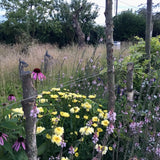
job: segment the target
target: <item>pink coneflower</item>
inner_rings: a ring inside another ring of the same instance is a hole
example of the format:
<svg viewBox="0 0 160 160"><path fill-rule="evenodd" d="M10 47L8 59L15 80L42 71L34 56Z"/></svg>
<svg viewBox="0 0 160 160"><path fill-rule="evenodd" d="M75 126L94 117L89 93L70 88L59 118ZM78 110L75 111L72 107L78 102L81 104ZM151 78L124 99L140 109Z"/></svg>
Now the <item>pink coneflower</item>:
<svg viewBox="0 0 160 160"><path fill-rule="evenodd" d="M46 79L46 75L45 77L44 75L39 68L35 68L32 73L33 79L35 80L40 79L38 80L43 81L43 79Z"/></svg>
<svg viewBox="0 0 160 160"><path fill-rule="evenodd" d="M7 138L5 138L9 136L4 133L0 132L0 145L4 146L2 145L4 145L4 142L3 137L7 142Z"/></svg>
<svg viewBox="0 0 160 160"><path fill-rule="evenodd" d="M25 140L22 136L18 138L12 147L14 150L18 152L18 151L20 147L21 144L24 150L26 149L25 144Z"/></svg>
<svg viewBox="0 0 160 160"><path fill-rule="evenodd" d="M11 93L8 97L8 101L16 101L16 99L14 95L12 94Z"/></svg>

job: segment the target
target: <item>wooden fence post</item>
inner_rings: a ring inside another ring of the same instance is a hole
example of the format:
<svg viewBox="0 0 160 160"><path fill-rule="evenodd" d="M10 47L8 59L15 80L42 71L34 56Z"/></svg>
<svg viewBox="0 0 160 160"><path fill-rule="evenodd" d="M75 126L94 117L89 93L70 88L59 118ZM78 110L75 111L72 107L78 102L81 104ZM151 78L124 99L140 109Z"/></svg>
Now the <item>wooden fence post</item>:
<svg viewBox="0 0 160 160"><path fill-rule="evenodd" d="M52 62L53 58L52 56L48 54L48 51L46 51L46 54L44 56L44 73L47 73L51 67Z"/></svg>
<svg viewBox="0 0 160 160"><path fill-rule="evenodd" d="M127 81L126 86L127 84L127 110L129 106L132 107L134 103L134 98L133 83L133 74L134 64L131 62L127 64L127 76L126 77Z"/></svg>
<svg viewBox="0 0 160 160"><path fill-rule="evenodd" d="M25 119L25 124L26 142L26 151L28 158L28 160L37 160L37 153L36 136L36 126L37 118L35 117L30 116L31 111L35 105L36 100L37 92L33 86L32 80L31 77L31 72L29 71L25 71L24 72L23 67L26 67L21 64L22 66L21 71L20 70L21 75L20 75L22 80L23 96L23 100L21 101L24 113Z"/></svg>

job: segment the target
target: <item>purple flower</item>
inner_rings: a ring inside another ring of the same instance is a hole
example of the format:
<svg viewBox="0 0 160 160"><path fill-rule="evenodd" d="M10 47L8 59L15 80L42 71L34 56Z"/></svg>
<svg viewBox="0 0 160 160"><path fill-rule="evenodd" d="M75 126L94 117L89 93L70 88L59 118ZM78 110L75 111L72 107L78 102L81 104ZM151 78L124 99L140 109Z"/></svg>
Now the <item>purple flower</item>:
<svg viewBox="0 0 160 160"><path fill-rule="evenodd" d="M159 157L160 157L160 147L158 145L155 150L156 155Z"/></svg>
<svg viewBox="0 0 160 160"><path fill-rule="evenodd" d="M63 60L66 60L67 58L67 56L65 56L64 55Z"/></svg>
<svg viewBox="0 0 160 160"><path fill-rule="evenodd" d="M108 119L112 122L115 122L116 118L116 113L112 111L109 111L108 115Z"/></svg>
<svg viewBox="0 0 160 160"><path fill-rule="evenodd" d="M34 80L40 79L38 80L43 81L43 79L46 79L46 75L45 77L43 73L40 72L42 71L38 68L35 68L32 73L32 75Z"/></svg>
<svg viewBox="0 0 160 160"><path fill-rule="evenodd" d="M89 120L86 124L86 126L90 127L93 123L92 120Z"/></svg>
<svg viewBox="0 0 160 160"><path fill-rule="evenodd" d="M34 118L38 117L37 116L38 113L39 115L39 111L37 107L38 106L34 106L30 113L30 116Z"/></svg>
<svg viewBox="0 0 160 160"><path fill-rule="evenodd" d="M97 143L99 139L98 140L98 136L97 132L95 132L92 138L92 141L95 145Z"/></svg>
<svg viewBox="0 0 160 160"><path fill-rule="evenodd" d="M61 144L61 148L67 147L66 146L66 144L64 140L62 138Z"/></svg>
<svg viewBox="0 0 160 160"><path fill-rule="evenodd" d="M4 145L4 142L3 137L7 142L7 138L5 138L9 136L4 133L0 132L0 145L4 146L2 145Z"/></svg>
<svg viewBox="0 0 160 160"><path fill-rule="evenodd" d="M142 128L144 123L141 121L139 122L131 122L129 126L131 130L133 133L133 134L142 133Z"/></svg>
<svg viewBox="0 0 160 160"><path fill-rule="evenodd" d="M91 40L90 39L89 35L87 38L87 41Z"/></svg>
<svg viewBox="0 0 160 160"><path fill-rule="evenodd" d="M11 93L8 97L8 101L16 101L16 99L14 95L12 94Z"/></svg>
<svg viewBox="0 0 160 160"><path fill-rule="evenodd" d="M106 129L106 131L109 133L107 134L112 134L114 131L114 125L113 124L109 124L109 125Z"/></svg>
<svg viewBox="0 0 160 160"><path fill-rule="evenodd" d="M102 36L99 41L100 42L104 41L103 40Z"/></svg>
<svg viewBox="0 0 160 160"><path fill-rule="evenodd" d="M69 149L69 152L68 153L73 155L75 153L74 148L72 145Z"/></svg>
<svg viewBox="0 0 160 160"><path fill-rule="evenodd" d="M97 84L96 80L94 80L93 79L92 84Z"/></svg>
<svg viewBox="0 0 160 160"><path fill-rule="evenodd" d="M21 136L20 136L13 145L12 147L15 151L19 152L18 151L20 147L21 144L24 150L26 149L25 144L25 139Z"/></svg>

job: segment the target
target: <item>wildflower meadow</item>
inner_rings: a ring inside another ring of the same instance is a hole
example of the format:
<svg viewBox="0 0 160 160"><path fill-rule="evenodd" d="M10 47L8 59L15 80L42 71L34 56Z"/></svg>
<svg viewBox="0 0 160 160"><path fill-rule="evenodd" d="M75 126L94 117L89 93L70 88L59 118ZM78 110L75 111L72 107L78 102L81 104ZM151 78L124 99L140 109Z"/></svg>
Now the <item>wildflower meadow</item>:
<svg viewBox="0 0 160 160"><path fill-rule="evenodd" d="M37 90L37 94L35 103L29 114L29 116L36 120L36 133L37 159L42 160L133 160L160 160L160 100L160 75L159 66L160 46L159 37L152 38L151 43L151 72L145 73L147 61L144 57L145 51L145 44L144 40L137 37L137 44L121 50L114 50L115 82L115 88L116 102L114 110L109 110L108 103L108 97L106 54L105 47L102 43L94 47L89 46L81 50L74 46L61 49L51 46L32 46L28 55L22 55L18 53L18 45L8 49L11 54L2 54L0 58L0 76L1 74L0 84L0 160L27 160L26 149L26 145L25 122L27 117L24 114L21 102L24 102L21 81L19 74L18 65L19 58L29 64L24 70L26 71L30 70L33 86ZM133 75L133 92L128 92L127 65L130 61L134 64ZM53 57L46 72L44 68L44 56L48 49L48 54ZM0 51L4 51L6 46L0 46ZM130 98L128 93L133 93L133 99ZM12 64L9 57L14 55ZM6 65L11 64L11 66Z"/></svg>

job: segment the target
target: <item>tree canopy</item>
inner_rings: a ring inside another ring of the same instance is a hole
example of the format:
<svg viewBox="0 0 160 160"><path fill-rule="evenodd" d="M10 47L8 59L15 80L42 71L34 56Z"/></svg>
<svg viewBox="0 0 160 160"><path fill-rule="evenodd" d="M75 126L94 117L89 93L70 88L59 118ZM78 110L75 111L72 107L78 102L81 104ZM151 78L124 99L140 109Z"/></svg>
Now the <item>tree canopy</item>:
<svg viewBox="0 0 160 160"><path fill-rule="evenodd" d="M91 30L94 30L95 26L95 20L98 15L98 7L93 3L87 2L87 0L72 0L71 3L68 3L63 0L47 0L43 1L39 0L1 0L0 4L2 8L6 10L6 14L5 15L7 20L0 24L1 31L0 32L0 40L9 43L16 43L24 39L24 36L30 39L36 39L41 42L46 43L57 43L61 46L65 45L70 44L77 41L77 38L75 34L72 17L74 12L79 8L81 8L81 11L79 15L78 20L83 31L86 35L89 35Z"/></svg>

